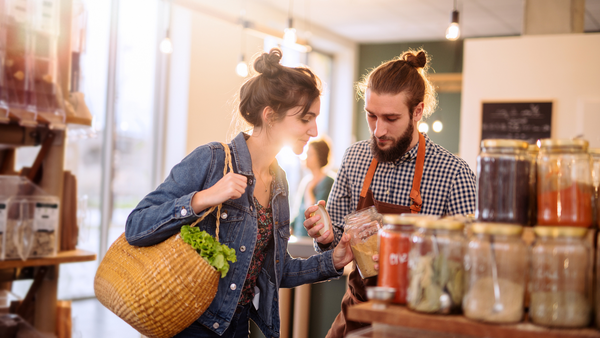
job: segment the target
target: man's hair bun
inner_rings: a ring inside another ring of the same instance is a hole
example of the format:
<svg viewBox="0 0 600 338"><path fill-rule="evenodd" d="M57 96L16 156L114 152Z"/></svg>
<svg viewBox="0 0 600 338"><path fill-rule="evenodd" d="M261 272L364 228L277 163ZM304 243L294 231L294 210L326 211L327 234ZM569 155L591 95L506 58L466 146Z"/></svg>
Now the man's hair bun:
<svg viewBox="0 0 600 338"><path fill-rule="evenodd" d="M413 67L418 68L424 68L427 62L427 57L425 52L423 51L419 51L416 56L415 54L411 52L407 52L402 55L401 59L405 61L410 65Z"/></svg>
<svg viewBox="0 0 600 338"><path fill-rule="evenodd" d="M282 51L278 48L272 48L269 53L264 53L255 59L253 67L259 73L260 73L269 78L275 76L279 71L281 66L280 61L282 58Z"/></svg>

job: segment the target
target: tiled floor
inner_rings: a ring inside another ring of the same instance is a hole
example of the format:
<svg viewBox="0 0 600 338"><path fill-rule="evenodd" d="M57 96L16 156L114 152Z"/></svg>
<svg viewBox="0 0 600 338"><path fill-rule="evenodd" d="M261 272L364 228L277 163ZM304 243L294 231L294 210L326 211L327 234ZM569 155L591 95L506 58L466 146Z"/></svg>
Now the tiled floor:
<svg viewBox="0 0 600 338"><path fill-rule="evenodd" d="M139 338L142 336L130 326L110 311L100 304L96 298L90 299L72 301L72 338Z"/></svg>

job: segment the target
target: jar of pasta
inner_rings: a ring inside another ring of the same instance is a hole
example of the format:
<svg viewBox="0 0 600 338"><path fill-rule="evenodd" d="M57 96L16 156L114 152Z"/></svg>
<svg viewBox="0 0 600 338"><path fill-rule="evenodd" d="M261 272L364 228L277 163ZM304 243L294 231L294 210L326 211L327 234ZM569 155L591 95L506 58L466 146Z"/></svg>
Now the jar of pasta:
<svg viewBox="0 0 600 338"><path fill-rule="evenodd" d="M348 233L350 237L350 244L354 257L355 263L362 278L372 277L377 275L377 271L374 267L373 255L378 254L378 238L377 233L382 226L383 216L379 214L374 206L373 206L354 212L345 216L345 233Z"/></svg>
<svg viewBox="0 0 600 338"><path fill-rule="evenodd" d="M466 293L462 304L464 315L471 319L487 322L498 323L514 323L522 320L524 309L524 300L526 284L526 277L529 265L527 248L521 237L524 228L518 225L498 223L475 223L472 227L473 234L467 246L464 263L466 279Z"/></svg>
<svg viewBox="0 0 600 338"><path fill-rule="evenodd" d="M589 142L579 139L570 140L558 139L542 139L540 143L540 151L537 161L537 191L538 211L537 224L553 226L573 226L588 227L592 225L593 221L592 197L593 193L590 156L587 150Z"/></svg>
<svg viewBox="0 0 600 338"><path fill-rule="evenodd" d="M440 219L438 220L425 220L417 223L415 232L411 235L411 248L409 254L409 285L407 293L407 304L410 309L420 312L446 314L460 311L464 290L464 273L463 262L465 243L465 238L463 233L464 223L453 219L448 220Z"/></svg>
<svg viewBox="0 0 600 338"><path fill-rule="evenodd" d="M592 270L593 260L592 251L585 238L588 229L579 227L549 226L538 226L534 228L536 239L532 249L531 260L531 291L529 309L529 317L533 323L544 326L570 328L584 327L589 324L591 312L592 280Z"/></svg>
<svg viewBox="0 0 600 338"><path fill-rule="evenodd" d="M482 222L488 222L511 223L521 225L529 224L531 210L530 205L531 200L530 196L531 192L528 188L531 183L533 171L531 158L528 154L528 143L520 140L494 139L482 140L481 151L477 159L477 181L476 220Z"/></svg>

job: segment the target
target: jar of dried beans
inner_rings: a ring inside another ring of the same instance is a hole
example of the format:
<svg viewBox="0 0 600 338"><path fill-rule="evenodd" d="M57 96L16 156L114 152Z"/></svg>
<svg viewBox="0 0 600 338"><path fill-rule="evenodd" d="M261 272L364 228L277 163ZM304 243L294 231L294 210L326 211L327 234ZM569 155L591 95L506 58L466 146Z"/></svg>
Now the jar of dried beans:
<svg viewBox="0 0 600 338"><path fill-rule="evenodd" d="M519 140L489 139L482 141L480 154L477 160L477 188L478 194L477 198L476 219L481 222L490 222L509 223L527 226L530 222L531 207L531 192L530 187L534 170L532 159L528 153L528 142Z"/></svg>
<svg viewBox="0 0 600 338"><path fill-rule="evenodd" d="M345 233L348 233L350 237L350 243L356 265L362 278L372 277L377 275L377 271L374 267L373 255L378 254L378 240L377 233L382 226L383 216L379 214L374 206L357 211L345 216Z"/></svg>

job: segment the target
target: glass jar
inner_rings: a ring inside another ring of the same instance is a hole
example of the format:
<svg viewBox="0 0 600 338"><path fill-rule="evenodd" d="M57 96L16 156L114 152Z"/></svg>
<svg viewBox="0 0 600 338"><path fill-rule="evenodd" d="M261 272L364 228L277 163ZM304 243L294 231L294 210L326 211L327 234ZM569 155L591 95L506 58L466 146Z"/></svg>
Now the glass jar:
<svg viewBox="0 0 600 338"><path fill-rule="evenodd" d="M464 272L463 263L465 240L463 232L464 225L461 221L440 219L431 221L422 221L417 223L416 230L411 236L411 249L409 253L409 285L407 293L407 304L410 309L420 312L445 314L460 311L464 290Z"/></svg>
<svg viewBox="0 0 600 338"><path fill-rule="evenodd" d="M531 291L529 309L529 316L532 322L536 324L551 327L577 328L587 326L590 320L591 308L590 302L592 293L591 286L592 265L593 258L590 247L585 239L587 229L574 227L548 226L539 226L534 228L536 240L532 249L531 260Z"/></svg>
<svg viewBox="0 0 600 338"><path fill-rule="evenodd" d="M596 226L600 225L600 148L594 148L589 150L591 158L592 165L591 169L594 200L594 214L595 216L594 223Z"/></svg>
<svg viewBox="0 0 600 338"><path fill-rule="evenodd" d="M373 255L378 254L378 238L377 234L382 225L383 216L379 214L374 206L373 206L354 212L345 216L345 233L348 233L350 237L350 243L356 265L362 278L372 277L377 275L377 271L374 267Z"/></svg>
<svg viewBox="0 0 600 338"><path fill-rule="evenodd" d="M415 228L414 225L417 219L393 214L385 214L383 218L384 227L378 231L379 241L379 267L378 286L390 287L396 290L393 302L400 304L406 304L406 293L408 286L408 257L410 249L410 237Z"/></svg>
<svg viewBox="0 0 600 338"><path fill-rule="evenodd" d="M587 151L588 142L580 139L568 140L542 139L540 143L540 151L537 161L538 217L537 224L550 226L561 225L587 227L592 226L592 193L593 189L590 165L590 156Z"/></svg>
<svg viewBox="0 0 600 338"><path fill-rule="evenodd" d="M499 223L475 223L472 227L473 235L468 244L464 260L466 293L464 297L462 307L465 316L471 319L487 322L498 323L513 323L521 321L524 310L524 301L526 285L526 275L529 267L527 247L521 237L524 227L516 225Z"/></svg>
<svg viewBox="0 0 600 338"><path fill-rule="evenodd" d="M529 186L530 190L530 217L528 225L532 226L537 224L537 158L539 154L539 146L536 144L529 144L528 149L529 158L530 158L532 166Z"/></svg>
<svg viewBox="0 0 600 338"><path fill-rule="evenodd" d="M519 140L490 139L481 141L481 152L477 159L477 196L476 219L481 222L511 223L521 225L528 225L530 218L530 190L526 188L530 186L532 171L532 161L527 152L528 146L527 142Z"/></svg>

